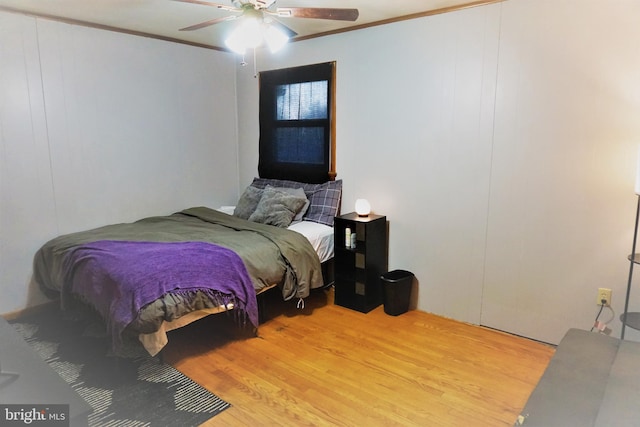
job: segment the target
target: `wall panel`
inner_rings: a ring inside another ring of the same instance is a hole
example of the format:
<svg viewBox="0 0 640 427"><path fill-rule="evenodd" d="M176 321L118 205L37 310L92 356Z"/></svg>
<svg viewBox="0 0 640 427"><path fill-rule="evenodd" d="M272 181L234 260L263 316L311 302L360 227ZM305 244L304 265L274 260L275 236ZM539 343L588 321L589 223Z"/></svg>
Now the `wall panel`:
<svg viewBox="0 0 640 427"><path fill-rule="evenodd" d="M130 221L146 216L167 214L192 206L205 205L215 207L234 203L238 196L238 171L235 90L235 66L231 55L188 46L0 12L2 38L0 56L2 155L0 219L2 238L2 257L0 261L0 313L16 310L41 301L30 280L32 256L39 246L56 235L118 222Z"/></svg>
<svg viewBox="0 0 640 427"><path fill-rule="evenodd" d="M49 235L57 227L55 204L52 185L46 121L41 80L36 24L34 20L18 15L0 13L0 293L0 312L25 306L33 290L30 286L30 262L33 256L33 247L39 243L43 235Z"/></svg>

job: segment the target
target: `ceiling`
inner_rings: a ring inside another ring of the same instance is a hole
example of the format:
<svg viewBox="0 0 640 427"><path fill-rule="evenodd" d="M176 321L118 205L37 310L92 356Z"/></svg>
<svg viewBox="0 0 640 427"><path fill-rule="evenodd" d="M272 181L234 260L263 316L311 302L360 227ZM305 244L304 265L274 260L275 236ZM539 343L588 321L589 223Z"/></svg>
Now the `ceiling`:
<svg viewBox="0 0 640 427"><path fill-rule="evenodd" d="M224 40L238 21L223 22L193 31L179 31L179 29L210 20L235 14L206 5L169 0L0 0L0 10L23 13L34 16L76 24L190 44L225 51ZM300 18L280 18L278 20L299 34L291 41L297 41L338 32L349 31L387 23L502 1L498 0L471 1L465 0L277 0L274 6L292 7L353 8L359 9L359 17L355 22ZM212 0L216 3L232 6L231 0Z"/></svg>

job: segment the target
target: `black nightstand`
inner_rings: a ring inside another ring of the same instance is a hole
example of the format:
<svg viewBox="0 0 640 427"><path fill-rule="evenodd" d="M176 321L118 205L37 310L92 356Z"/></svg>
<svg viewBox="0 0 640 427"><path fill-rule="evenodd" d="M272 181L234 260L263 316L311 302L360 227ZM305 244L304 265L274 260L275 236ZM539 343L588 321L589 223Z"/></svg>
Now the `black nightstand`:
<svg viewBox="0 0 640 427"><path fill-rule="evenodd" d="M335 304L365 313L380 305L382 301L381 275L386 273L388 264L387 247L387 224L385 216L371 214L363 218L354 213L350 213L335 218L334 225L335 296ZM356 235L355 248L350 248L346 246L345 234L347 227Z"/></svg>

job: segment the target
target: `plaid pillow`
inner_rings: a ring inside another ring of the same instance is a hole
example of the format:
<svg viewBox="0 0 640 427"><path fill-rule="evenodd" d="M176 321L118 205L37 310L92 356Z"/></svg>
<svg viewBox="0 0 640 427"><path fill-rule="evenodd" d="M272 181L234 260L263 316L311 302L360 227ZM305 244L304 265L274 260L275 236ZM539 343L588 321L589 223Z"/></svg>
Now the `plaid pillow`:
<svg viewBox="0 0 640 427"><path fill-rule="evenodd" d="M268 184L274 187L293 188L303 188L304 191L310 203L307 211L303 218L305 220L327 225L333 227L334 217L338 214L341 200L342 180L330 181L320 184L312 184L293 181L262 178L254 178L251 186L264 189Z"/></svg>

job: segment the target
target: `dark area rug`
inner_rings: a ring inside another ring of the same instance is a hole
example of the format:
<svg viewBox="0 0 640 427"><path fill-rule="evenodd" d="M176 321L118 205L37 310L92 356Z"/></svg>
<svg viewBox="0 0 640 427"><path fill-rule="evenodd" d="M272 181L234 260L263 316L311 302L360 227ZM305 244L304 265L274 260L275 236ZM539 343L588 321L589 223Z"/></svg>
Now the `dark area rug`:
<svg viewBox="0 0 640 427"><path fill-rule="evenodd" d="M231 406L169 365L162 363L158 357L150 357L143 347L132 340L128 341L126 354L117 357L110 355L108 338L104 326L97 317L84 313L70 314L51 309L12 321L13 326L53 369L88 403L93 407L93 413L89 417L89 426L197 426Z"/></svg>

